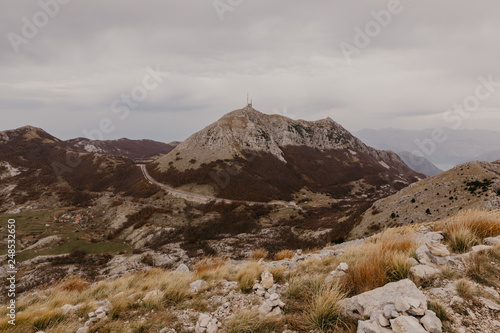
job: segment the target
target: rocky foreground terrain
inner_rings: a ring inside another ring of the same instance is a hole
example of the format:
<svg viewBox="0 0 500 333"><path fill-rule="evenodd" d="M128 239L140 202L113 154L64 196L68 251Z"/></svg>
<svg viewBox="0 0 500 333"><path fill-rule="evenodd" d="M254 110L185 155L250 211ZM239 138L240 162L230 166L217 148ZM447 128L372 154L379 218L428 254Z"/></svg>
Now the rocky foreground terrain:
<svg viewBox="0 0 500 333"><path fill-rule="evenodd" d="M6 307L2 305L0 327L3 332L182 332L358 332L362 333L381 332L411 333L468 332L495 333L500 329L500 211L464 211L450 218L435 222L389 229L370 237L312 251L281 251L270 260L264 250L252 251L252 260L233 260L222 257L204 257L190 264L180 264L172 270L145 267L139 271L91 283L78 275L68 277L51 285L26 292L20 295L16 327L7 324Z"/></svg>

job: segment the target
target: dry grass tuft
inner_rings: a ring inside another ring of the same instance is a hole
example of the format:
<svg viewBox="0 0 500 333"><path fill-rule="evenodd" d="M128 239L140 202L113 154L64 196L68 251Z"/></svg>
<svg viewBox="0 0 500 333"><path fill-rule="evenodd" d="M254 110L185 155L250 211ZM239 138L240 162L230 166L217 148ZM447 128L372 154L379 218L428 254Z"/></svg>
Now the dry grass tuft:
<svg viewBox="0 0 500 333"><path fill-rule="evenodd" d="M260 276L264 270L263 266L255 262L248 262L238 270L237 277L238 282L240 288L242 292L250 292L255 282Z"/></svg>
<svg viewBox="0 0 500 333"><path fill-rule="evenodd" d="M309 305L305 315L305 320L306 324L310 329L314 330L318 329L324 332L337 332L341 330L349 328L350 322L342 316L339 304L340 301L345 298L345 294L343 293L338 285L332 284L334 285L324 285L314 294L312 299L309 303Z"/></svg>
<svg viewBox="0 0 500 333"><path fill-rule="evenodd" d="M469 251L472 246L476 245L485 238L500 235L500 220L497 213L480 210L468 210L459 213L454 217L437 225L436 230L444 231L448 242L453 251L461 253Z"/></svg>
<svg viewBox="0 0 500 333"><path fill-rule="evenodd" d="M231 266L228 262L226 258L222 257L206 257L197 261L194 266L194 274L196 277L196 279L201 279L206 281L219 280L225 279L228 280L233 278L231 271Z"/></svg>
<svg viewBox="0 0 500 333"><path fill-rule="evenodd" d="M260 248L252 251L251 258L254 260L266 259L268 257L269 253L266 249L262 248Z"/></svg>
<svg viewBox="0 0 500 333"><path fill-rule="evenodd" d="M286 269L282 266L276 266L269 269L269 271L273 276L275 282L280 283L284 281Z"/></svg>
<svg viewBox="0 0 500 333"><path fill-rule="evenodd" d="M281 331L283 327L283 324L280 319L275 317L261 316L258 312L254 311L243 311L238 313L228 322L226 331L229 333L264 333L276 331Z"/></svg>
<svg viewBox="0 0 500 333"><path fill-rule="evenodd" d="M67 279L62 281L60 284L59 288L66 291L76 291L81 292L89 287L90 285L86 280L79 276L72 276Z"/></svg>
<svg viewBox="0 0 500 333"><path fill-rule="evenodd" d="M456 227L451 231L447 233L447 240L450 247L454 252L463 253L467 252L474 246L479 244L479 239L469 228L461 226L463 227Z"/></svg>
<svg viewBox="0 0 500 333"><path fill-rule="evenodd" d="M436 301L429 301L428 304L428 309L436 313L436 315L442 322L451 321L451 317L450 316L446 310L443 305Z"/></svg>
<svg viewBox="0 0 500 333"><path fill-rule="evenodd" d="M459 279L455 284L455 288L459 296L466 300L472 300L474 296L474 293L473 288L471 284L468 280L464 279Z"/></svg>
<svg viewBox="0 0 500 333"><path fill-rule="evenodd" d="M294 257L295 255L295 251L291 250L281 250L274 255L274 260L278 261L281 260L286 259L290 259Z"/></svg>
<svg viewBox="0 0 500 333"><path fill-rule="evenodd" d="M495 248L489 251L480 251L480 252L471 254L469 258L466 261L466 273L468 277L475 281L484 285L491 286L496 288L500 288L500 269L497 267L500 262L500 257L495 255Z"/></svg>
<svg viewBox="0 0 500 333"><path fill-rule="evenodd" d="M318 293L324 283L326 275L307 274L307 275L302 274L298 274L290 277L288 281L289 285L286 291L288 298L303 301L307 301L311 299L313 295Z"/></svg>
<svg viewBox="0 0 500 333"><path fill-rule="evenodd" d="M370 240L365 244L361 246L353 248L346 252L345 258L349 265L349 269L345 278L345 285L351 286L351 294L357 294L380 287L391 281L397 281L409 277L410 273L410 267L407 260L417 248L417 244L414 239L414 235L410 231L412 230L407 228L402 230L398 229L390 229L383 232Z"/></svg>

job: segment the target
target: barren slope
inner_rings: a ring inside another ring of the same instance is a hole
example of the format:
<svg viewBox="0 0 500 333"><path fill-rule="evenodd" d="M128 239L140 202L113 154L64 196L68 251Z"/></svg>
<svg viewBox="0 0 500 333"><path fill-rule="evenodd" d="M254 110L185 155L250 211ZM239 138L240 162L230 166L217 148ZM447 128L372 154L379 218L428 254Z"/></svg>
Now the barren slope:
<svg viewBox="0 0 500 333"><path fill-rule="evenodd" d="M372 207L365 212L359 225L354 228L351 234L352 238L360 237L386 227L442 219L455 214L461 209L479 208L492 209L500 206L500 160L492 163L475 161L457 166L436 176L425 179L413 184L393 195L375 202Z"/></svg>

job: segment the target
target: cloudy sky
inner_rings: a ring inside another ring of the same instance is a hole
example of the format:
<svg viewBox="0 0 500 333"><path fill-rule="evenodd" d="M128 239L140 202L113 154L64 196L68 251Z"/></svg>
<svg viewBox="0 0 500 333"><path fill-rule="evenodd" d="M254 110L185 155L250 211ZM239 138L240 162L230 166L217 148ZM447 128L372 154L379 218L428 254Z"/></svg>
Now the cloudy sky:
<svg viewBox="0 0 500 333"><path fill-rule="evenodd" d="M443 0L439 1L405 0L376 1L206 0L187 1L127 0L2 0L0 4L0 131L29 124L39 127L62 139L77 137L89 132L108 140L122 137L155 139L162 141L182 140L230 111L245 106L247 90L253 99L255 108L266 113L279 113L295 118L314 120L329 116L351 131L363 128L425 128L458 124L449 120L461 117L460 128L498 129L500 121L500 84L484 84L480 77L487 81L500 81L500 43L500 3L496 1ZM448 113L447 122L443 117L444 112L465 101L469 111Z"/></svg>

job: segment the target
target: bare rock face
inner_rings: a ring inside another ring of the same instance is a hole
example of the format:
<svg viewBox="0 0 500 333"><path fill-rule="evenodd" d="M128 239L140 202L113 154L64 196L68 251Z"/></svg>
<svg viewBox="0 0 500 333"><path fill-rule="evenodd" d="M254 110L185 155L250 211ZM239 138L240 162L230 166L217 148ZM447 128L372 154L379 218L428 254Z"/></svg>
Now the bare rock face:
<svg viewBox="0 0 500 333"><path fill-rule="evenodd" d="M442 324L440 320L433 311L429 310L427 310L424 317L422 317L420 321L427 331L431 333L442 333Z"/></svg>
<svg viewBox="0 0 500 333"><path fill-rule="evenodd" d="M418 265L411 267L411 271L413 275L421 279L429 278L434 276L440 273L441 272L437 269L433 267L426 265Z"/></svg>
<svg viewBox="0 0 500 333"><path fill-rule="evenodd" d="M418 319L408 316L401 316L397 318L392 320L391 321L391 326L394 332L397 333L428 333L420 324L418 320Z"/></svg>
<svg viewBox="0 0 500 333"><path fill-rule="evenodd" d="M209 315L201 313L199 317L198 321L195 328L195 332L198 333L217 333L218 331L218 320Z"/></svg>
<svg viewBox="0 0 500 333"><path fill-rule="evenodd" d="M419 312L423 314L427 308L426 296L420 291L412 281L408 279L404 279L397 282L389 283L384 286L341 301L340 305L346 315L353 318L360 319L366 316L370 317L375 311L384 311L385 306L401 303L405 304L404 309L399 309L398 312L409 311Z"/></svg>
<svg viewBox="0 0 500 333"><path fill-rule="evenodd" d="M413 172L394 152L377 150L367 146L330 118L315 121L295 120L279 115L264 114L249 106L229 113L210 125L192 135L169 153L150 163L147 167L152 177L159 182L174 187L181 187L191 183L206 187L204 191L212 192L219 198L254 201L291 200L291 193L296 192L305 187L314 192L325 192L334 190L343 196L353 195L377 188L380 196L390 194L426 176ZM352 192L352 182L360 184L357 191ZM380 188L381 182L389 186ZM236 190L244 187L244 191Z"/></svg>
<svg viewBox="0 0 500 333"><path fill-rule="evenodd" d="M354 149L373 154L377 153L377 151L364 145L361 141L353 136L341 126L330 118L312 122L303 120L295 120L279 115L268 115L257 111L250 106L228 113L216 122L196 133L180 144L169 154L162 159L163 165L167 165L171 162L174 167L180 170L196 167L202 163L209 163L216 160L231 159L237 156L243 157L241 151L246 150L270 153L286 164L282 147L287 146L303 146L320 149ZM191 164L188 156L197 160ZM182 160L178 159L177 152L182 154Z"/></svg>

